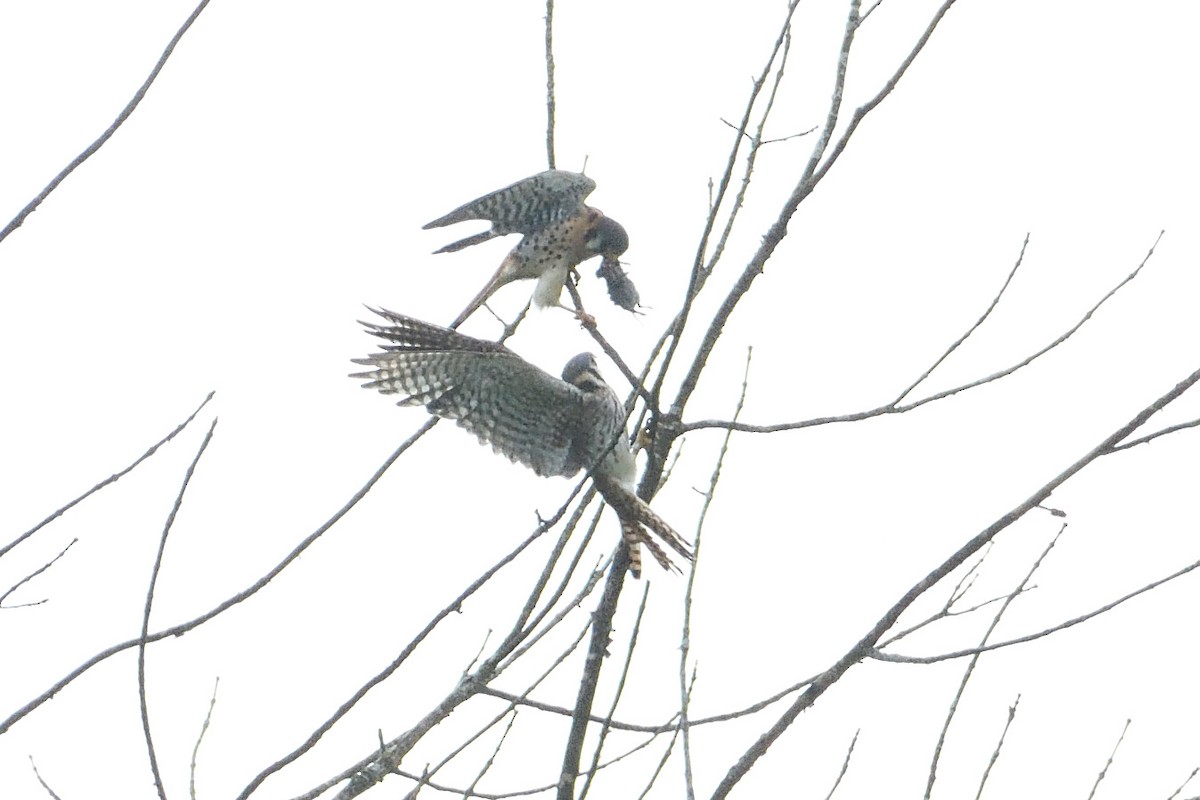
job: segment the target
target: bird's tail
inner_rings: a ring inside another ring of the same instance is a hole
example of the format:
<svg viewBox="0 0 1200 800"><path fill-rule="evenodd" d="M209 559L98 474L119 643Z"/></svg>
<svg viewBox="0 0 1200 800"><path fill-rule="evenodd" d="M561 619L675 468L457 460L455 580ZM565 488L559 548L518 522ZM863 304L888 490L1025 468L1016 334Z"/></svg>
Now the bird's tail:
<svg viewBox="0 0 1200 800"><path fill-rule="evenodd" d="M689 543L635 494L614 481L597 479L596 486L608 504L616 511L621 523L622 535L630 556L630 570L636 577L640 577L641 569L640 545L644 545L662 568L668 571L682 572L651 534L656 536L688 562L692 562L693 554Z"/></svg>

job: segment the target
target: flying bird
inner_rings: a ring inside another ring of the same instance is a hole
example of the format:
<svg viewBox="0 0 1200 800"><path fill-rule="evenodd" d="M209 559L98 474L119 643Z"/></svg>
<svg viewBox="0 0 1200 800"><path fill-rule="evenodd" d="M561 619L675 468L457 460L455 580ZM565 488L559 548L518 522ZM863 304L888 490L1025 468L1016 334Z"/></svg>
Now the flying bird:
<svg viewBox="0 0 1200 800"><path fill-rule="evenodd" d="M538 279L532 301L539 307L561 305L560 296L570 271L586 260L598 255L602 257L601 269L596 273L607 281L611 300L626 310L634 311L638 303L638 292L620 267L618 258L628 249L628 234L619 223L582 202L597 186L592 179L583 174L560 170L548 170L473 200L422 227L428 229L446 226L469 220L484 220L493 223L489 230L470 236L439 249L435 253L453 252L506 234L520 233L523 238L506 257L495 274L450 327L455 328L487 301L498 288L515 280Z"/></svg>
<svg viewBox="0 0 1200 800"><path fill-rule="evenodd" d="M581 469L589 471L599 492L618 515L634 576L640 575L641 563L639 545L644 543L663 569L677 569L651 533L686 560L693 559L689 544L638 497L634 489L635 463L627 441L624 406L599 373L595 358L589 353L578 354L566 364L559 379L541 370L498 343L479 339L383 309L371 309L387 323L362 322L367 331L383 340L382 351L354 361L372 369L350 375L367 381L362 386L400 397L398 406L423 405L430 413L454 421L496 452L531 469L540 476L575 476Z"/></svg>

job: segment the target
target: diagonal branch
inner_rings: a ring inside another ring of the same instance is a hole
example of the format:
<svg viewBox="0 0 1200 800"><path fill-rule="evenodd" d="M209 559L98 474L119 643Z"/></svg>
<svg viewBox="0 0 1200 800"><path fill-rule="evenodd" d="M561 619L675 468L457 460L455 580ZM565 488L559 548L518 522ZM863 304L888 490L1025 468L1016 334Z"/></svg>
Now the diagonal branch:
<svg viewBox="0 0 1200 800"><path fill-rule="evenodd" d="M1101 615L1138 596L1200 568L1200 561L1196 561L1167 576L1152 582L1094 610L1038 632L983 646L930 656L912 656L885 652L877 647L868 654L869 658L896 663L930 664L1008 647L1029 642L1082 623Z"/></svg>
<svg viewBox="0 0 1200 800"><path fill-rule="evenodd" d="M1030 497L987 527L906 592L877 622L870 630L834 664L814 680L811 684L731 767L714 792L714 800L727 797L737 783L746 775L756 762L797 718L844 675L854 665L868 656L885 633L894 626L900 617L918 598L952 572L997 535L1047 499L1052 492L1135 431L1160 410L1171 403L1200 380L1199 368L1169 391L1147 406L1129 421L1040 488Z"/></svg>
<svg viewBox="0 0 1200 800"><path fill-rule="evenodd" d="M153 445L144 453L125 468L112 475L58 509L52 514L8 544L0 548L0 557L2 557L15 547L73 507L107 486L119 480L157 452L162 446L170 441L186 428L212 398L216 392L210 392L197 408L168 434Z"/></svg>
<svg viewBox="0 0 1200 800"><path fill-rule="evenodd" d="M36 605L46 602L45 599L8 606L4 605L5 600L21 587L46 570L63 557L72 546L78 542L78 538L73 538L60 552L46 563L28 574L0 595L0 608L12 609Z"/></svg>
<svg viewBox="0 0 1200 800"><path fill-rule="evenodd" d="M988 307L979 318L963 335L950 345L944 353L923 373L909 386L898 395L891 405L896 406L917 387L927 379L936 369L984 323L998 304L1010 285L1013 278L1023 262L1030 237L1027 233L1023 242L1017 259L1000 289Z"/></svg>
<svg viewBox="0 0 1200 800"><path fill-rule="evenodd" d="M968 684L982 654L977 653L966 666L945 718L935 746L928 773L926 790L924 796L925 800L929 800L932 794L942 751L950 728ZM986 644L1014 600L1023 593L1044 560L1049 554L1066 528L1066 523L1062 524L1057 532L1034 562L1023 579L1013 591L1009 593L996 613L981 640L981 647Z"/></svg>
<svg viewBox="0 0 1200 800"><path fill-rule="evenodd" d="M1052 341L1015 364L973 381L929 395L902 405L897 405L898 400L888 404L864 411L841 415L816 418L789 423L758 425L718 420L706 420L681 424L678 428L680 433L707 428L720 428L753 433L769 433L811 427L839 422L851 422L894 413L904 413L922 406L1006 377L1027 366L1067 341L1089 321L1100 308L1137 277L1153 255L1164 232L1160 231L1159 235L1137 267L1104 295L1069 328ZM901 398L923 380L924 376L902 394ZM1192 423L1172 427L1165 432L1193 425ZM1143 437L1148 441L1160 434Z"/></svg>
<svg viewBox="0 0 1200 800"><path fill-rule="evenodd" d="M299 544L272 569L248 588L230 597L207 612L193 619L149 635L116 644L94 655L44 692L5 719L0 720L0 735L6 733L12 726L51 698L81 675L114 655L130 648L184 634L202 625L252 596L272 581L336 523L368 493L397 459L436 424L438 418L430 418L425 424L397 448L344 506Z"/></svg>
<svg viewBox="0 0 1200 800"><path fill-rule="evenodd" d="M152 71L130 101L106 130L69 164L32 200L16 215L0 233L0 243L12 232L22 225L25 220L69 174L101 148L116 131L129 117L140 103L173 52L178 43L208 4L209 0L202 0L169 42Z"/></svg>

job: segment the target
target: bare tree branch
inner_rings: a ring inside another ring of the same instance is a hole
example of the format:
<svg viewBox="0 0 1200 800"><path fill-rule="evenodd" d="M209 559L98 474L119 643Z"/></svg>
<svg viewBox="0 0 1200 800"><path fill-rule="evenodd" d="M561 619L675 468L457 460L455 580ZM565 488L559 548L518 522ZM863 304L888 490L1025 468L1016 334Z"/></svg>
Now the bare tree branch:
<svg viewBox="0 0 1200 800"><path fill-rule="evenodd" d="M731 147L728 160L701 234L681 309L667 326L648 359L649 364L666 348L658 375L650 392L655 399L651 407L657 407L667 372L679 343L697 293L697 287L703 284L708 243L716 223L716 218L730 184L742 141L750 122L754 107L760 94L787 39L793 15L800 0L791 0L771 53L761 73L753 83L744 113ZM669 441L665 446L669 449Z"/></svg>
<svg viewBox="0 0 1200 800"><path fill-rule="evenodd" d="M150 728L146 686L145 663L146 639L149 632L149 622L155 590L167 539L182 503L183 498L200 460L212 440L217 422L215 417L186 471L173 505L166 519L151 573L142 618L141 633L137 663L138 692L141 718L148 758L156 789L161 800L166 800L166 793L163 784Z"/></svg>
<svg viewBox="0 0 1200 800"><path fill-rule="evenodd" d="M605 720L612 719L625 687L647 602L650 586L649 582L643 582L643 590L626 649L626 656L622 667L622 671ZM592 761L588 769L584 785L577 800L585 800L593 782L610 726L607 722L602 722L597 743L593 751Z"/></svg>
<svg viewBox="0 0 1200 800"><path fill-rule="evenodd" d="M557 800L574 800L574 782L579 773L580 758L585 735L598 683L600 669L610 640L613 616L629 565L629 553L627 548L621 547L609 571L608 576L598 609L593 613L592 634L578 693L570 731L563 756L563 764L557 788Z"/></svg>
<svg viewBox="0 0 1200 800"><path fill-rule="evenodd" d="M125 468L105 479L58 509L52 514L5 546L0 548L0 558L44 527L90 496L123 477L157 452L157 450L185 429L212 398L216 392L210 392L198 407L182 422L139 457Z"/></svg>
<svg viewBox="0 0 1200 800"><path fill-rule="evenodd" d="M778 66L775 70L774 80L755 133L751 138L740 187L733 201L720 237L706 266L700 274L699 279L689 290L698 293L722 256L750 186L752 176L759 149L767 143L762 138L781 85L791 46L791 35L790 16L795 7L794 3L789 6L789 22L783 29L782 49L777 49L771 56L772 63L778 54ZM730 125L742 135L751 136L742 129ZM805 133L811 133L817 129L814 128Z"/></svg>
<svg viewBox="0 0 1200 800"><path fill-rule="evenodd" d="M732 789L798 716L835 683L855 664L870 654L875 645L915 600L953 571L998 534L1048 498L1053 491L1136 430L1161 409L1175 400L1200 379L1200 370L1196 370L1165 394L1146 407L1128 422L1040 488L1028 499L998 519L974 537L939 566L907 591L877 622L869 631L832 666L813 681L770 728L747 750L729 770L714 792L714 800L726 797Z"/></svg>
<svg viewBox="0 0 1200 800"><path fill-rule="evenodd" d="M975 654L967 665L948 710L931 758L925 793L925 800L931 797L936 777L937 769L949 729L981 654ZM1063 523L1015 589L1007 596L983 635L980 646L985 645L1011 604L1024 590L1051 551L1066 528L1067 524Z"/></svg>
<svg viewBox="0 0 1200 800"><path fill-rule="evenodd" d="M553 26L554 0L547 0L546 4L545 25L545 49L547 105L546 145L548 169L556 169L555 146L555 112L556 108L553 45Z"/></svg>
<svg viewBox="0 0 1200 800"><path fill-rule="evenodd" d="M547 527L543 524L506 556L490 567L447 606L438 612L390 664L360 687L298 747L263 770L237 796L242 800L250 795L270 776L306 753L374 687L396 671L436 627L452 613L459 611L464 602L538 538ZM330 779L303 797L315 797L344 780L353 779L338 797L354 797L387 775L404 754L433 726L476 692L479 673L490 673L498 659L494 656L472 675L463 676L456 688L408 732L388 743L379 757L386 760L377 762L375 755L364 759Z"/></svg>
<svg viewBox="0 0 1200 800"><path fill-rule="evenodd" d="M892 401L891 405L896 406L918 386L926 380L937 368L985 322L997 305L1010 285L1012 280L1023 261L1030 237L1027 232L1017 259L1000 289L988 307L979 318L965 333L949 346L937 360L909 386L905 389Z"/></svg>
<svg viewBox="0 0 1200 800"><path fill-rule="evenodd" d="M1014 719L1019 705L1020 697L1019 694L1013 704L1009 707L1006 721L996 746L982 775L976 796L976 800L980 800L982 796L985 786L991 771L998 759L1006 737L1010 727Z"/></svg>
<svg viewBox="0 0 1200 800"><path fill-rule="evenodd" d="M895 401L886 405L865 411L788 423L765 425L753 425L716 420L709 420L680 424L679 429L680 433L707 428L722 428L753 433L767 433L811 427L840 422L851 422L894 413L905 413L922 406L1006 377L1026 366L1070 339L1096 312L1122 288L1136 278L1153 254L1163 233L1160 232L1154 243L1138 266L1088 310L1072 327L1048 344L1015 364L986 376L950 389L944 390L902 405L897 405ZM901 398L924 380L923 376L902 393Z"/></svg>
<svg viewBox="0 0 1200 800"><path fill-rule="evenodd" d="M44 572L65 555L70 548L77 542L79 538L74 538L55 556L47 562L24 577L0 595L0 609L13 609L43 604L47 599L6 606L4 601L23 585L29 582L38 575Z"/></svg>
<svg viewBox="0 0 1200 800"><path fill-rule="evenodd" d="M508 736L517 717L517 710L513 709L508 715L508 723L503 732L499 738L493 751L478 772L475 778L464 793L464 797L470 797L475 795L475 790L479 783L495 763L495 761Z"/></svg>
<svg viewBox="0 0 1200 800"><path fill-rule="evenodd" d="M214 687L210 700L210 704L193 748L189 772L189 795L191 800L197 800L196 783L196 778L198 755L201 744L210 724L215 707L219 682L219 676L214 679Z"/></svg>
<svg viewBox="0 0 1200 800"><path fill-rule="evenodd" d="M22 225L25 220L67 176L102 147L134 111L141 101L181 39L208 4L209 0L202 0L169 42L152 71L133 97L109 127L65 168L55 176L53 180L10 221L0 233L0 243L12 232Z"/></svg>
<svg viewBox="0 0 1200 800"><path fill-rule="evenodd" d="M838 775L834 783L826 797L826 800L832 800L833 796L847 772L861 729L856 731L847 750L847 752Z"/></svg>
<svg viewBox="0 0 1200 800"><path fill-rule="evenodd" d="M684 614L681 630L679 673L680 695L680 726L684 764L684 776L689 800L694 797L694 786L691 753L690 728L688 716L690 695L695 676L694 666L691 682L687 678L687 664L690 651L691 617L696 577L700 561L703 528L708 512L715 497L715 492L732 437L732 432L726 432L711 475L695 531L693 547L693 563L689 575L683 603ZM740 417L748 391L749 376L753 350L748 347L741 389L733 417L735 421Z"/></svg>
<svg viewBox="0 0 1200 800"><path fill-rule="evenodd" d="M898 663L929 664L995 650L1035 640L1084 622L1107 612L1129 600L1200 568L1200 561L1196 561L1165 577L1143 586L1107 604L1087 613L1035 633L979 647L931 656L910 656L883 652L877 648L868 653L868 657L883 661Z"/></svg>
<svg viewBox="0 0 1200 800"><path fill-rule="evenodd" d="M216 617L255 594L273 580L363 498L398 458L436 424L438 418L431 418L407 440L398 447L344 506L298 545L272 569L248 588L232 596L200 616L150 635L116 644L94 655L51 687L5 719L0 721L0 735L4 734L17 722L44 703L81 675L110 657L127 649L163 639L182 635Z"/></svg>
<svg viewBox="0 0 1200 800"><path fill-rule="evenodd" d="M61 800L61 799L41 776L31 755L29 757L30 764L36 778L41 785L52 799L53 800Z"/></svg>
<svg viewBox="0 0 1200 800"><path fill-rule="evenodd" d="M1112 448L1113 452L1127 449L1150 442L1160 437L1182 430L1200 426L1200 418L1186 422L1168 426L1158 431L1139 437L1130 440Z"/></svg>
<svg viewBox="0 0 1200 800"><path fill-rule="evenodd" d="M1119 748L1130 725L1132 719L1127 719L1120 735L1106 763L1098 775L1094 784L1088 796L1088 800L1092 800L1100 784L1106 776L1109 768L1112 766L1116 753Z"/></svg>
<svg viewBox="0 0 1200 800"><path fill-rule="evenodd" d="M1185 780L1166 800L1176 800L1187 785L1198 774L1200 774L1200 767L1195 767Z"/></svg>

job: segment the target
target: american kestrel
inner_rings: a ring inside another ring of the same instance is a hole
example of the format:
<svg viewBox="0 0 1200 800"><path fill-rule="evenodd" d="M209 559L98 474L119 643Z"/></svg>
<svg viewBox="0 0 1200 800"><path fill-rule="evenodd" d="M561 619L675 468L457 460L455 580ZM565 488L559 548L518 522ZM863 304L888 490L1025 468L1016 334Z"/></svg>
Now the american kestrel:
<svg viewBox="0 0 1200 800"><path fill-rule="evenodd" d="M423 226L426 230L469 220L490 220L492 228L441 248L434 253L453 252L506 234L519 233L524 237L506 257L495 274L450 327L455 328L482 305L499 287L516 280L538 279L532 301L539 307L560 305L560 296L570 271L589 258L602 255L602 263L597 275L607 280L611 300L623 308L633 311L638 303L638 292L620 267L618 258L629 246L628 234L620 224L582 202L597 186L592 179L583 174L560 170L548 170L474 200Z"/></svg>
<svg viewBox="0 0 1200 800"><path fill-rule="evenodd" d="M350 376L367 380L363 387L401 396L398 406L424 405L430 413L453 421L501 454L534 470L540 476L574 476L582 469L589 470L597 489L618 515L634 576L640 575L641 562L638 544L645 544L664 570L675 568L660 545L649 536L649 530L689 562L693 556L687 542L634 493L635 463L626 438L624 406L600 375L593 355L584 352L568 361L559 380L526 361L499 343L482 340L382 309L372 309L390 324L362 322L368 332L384 340L383 351L354 361L372 368Z"/></svg>

